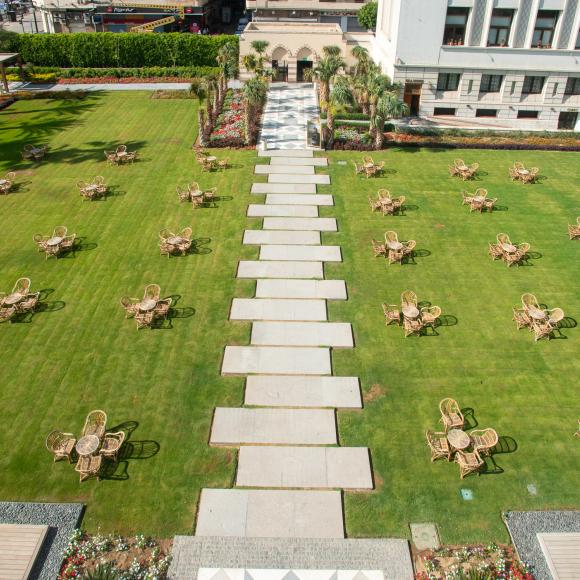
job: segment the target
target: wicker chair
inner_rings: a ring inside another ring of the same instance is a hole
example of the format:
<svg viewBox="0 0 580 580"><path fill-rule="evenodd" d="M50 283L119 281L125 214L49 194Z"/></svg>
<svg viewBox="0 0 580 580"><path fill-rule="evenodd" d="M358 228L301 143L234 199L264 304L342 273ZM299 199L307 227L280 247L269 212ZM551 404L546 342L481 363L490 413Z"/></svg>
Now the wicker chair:
<svg viewBox="0 0 580 580"><path fill-rule="evenodd" d="M560 308L555 308L547 311L548 315L548 323L554 328L558 328L559 324L564 318L565 315L563 310Z"/></svg>
<svg viewBox="0 0 580 580"><path fill-rule="evenodd" d="M385 257L387 254L387 252L385 244L373 239L372 242L372 246L375 258L376 257L381 257L379 256Z"/></svg>
<svg viewBox="0 0 580 580"><path fill-rule="evenodd" d="M496 237L498 244L511 244L511 241L509 235L504 233L498 233Z"/></svg>
<svg viewBox="0 0 580 580"><path fill-rule="evenodd" d="M461 159L455 159L454 162L454 166L457 167L464 167L466 166L465 162Z"/></svg>
<svg viewBox="0 0 580 580"><path fill-rule="evenodd" d="M460 468L460 476L462 480L469 474L476 472L479 474L480 469L483 467L484 463L477 450L470 452L464 452L458 450L455 456L455 460L458 464Z"/></svg>
<svg viewBox="0 0 580 580"><path fill-rule="evenodd" d="M487 211L492 212L496 203L498 198L486 198L484 202L484 206Z"/></svg>
<svg viewBox="0 0 580 580"><path fill-rule="evenodd" d="M45 244L48 239L48 237L47 236L43 236L39 234L35 234L33 237L33 240L39 252L44 252L45 250Z"/></svg>
<svg viewBox="0 0 580 580"><path fill-rule="evenodd" d="M153 321L154 317L154 311L152 310L147 312L143 312L139 311L136 313L134 318L136 322L138 330L143 328L150 327Z"/></svg>
<svg viewBox="0 0 580 580"><path fill-rule="evenodd" d="M497 444L499 440L497 432L491 428L487 428L482 430L474 430L469 434L472 441L474 449L481 454L486 455L490 455L492 450Z"/></svg>
<svg viewBox="0 0 580 580"><path fill-rule="evenodd" d="M416 241L414 240L408 240L405 244L404 242L403 255L406 256L412 256L413 254L414 249L416 246Z"/></svg>
<svg viewBox="0 0 580 580"><path fill-rule="evenodd" d="M72 464L72 454L76 443L76 439L72 433L65 433L55 430L48 435L45 442L46 447L53 455L54 462L67 458Z"/></svg>
<svg viewBox="0 0 580 580"><path fill-rule="evenodd" d="M527 309L531 307L536 309L540 309L539 304L537 299L534 294L528 293L524 293L521 297L521 301L524 308L527 312Z"/></svg>
<svg viewBox="0 0 580 580"><path fill-rule="evenodd" d="M356 175L364 173L364 166L362 165L360 165L355 162L354 163L355 169L355 173Z"/></svg>
<svg viewBox="0 0 580 580"><path fill-rule="evenodd" d="M16 313L16 309L13 305L9 307L0 307L0 323L6 322L11 320L15 315Z"/></svg>
<svg viewBox="0 0 580 580"><path fill-rule="evenodd" d="M54 228L53 233L53 237L55 237L64 238L67 234L67 227L65 226L58 226Z"/></svg>
<svg viewBox="0 0 580 580"><path fill-rule="evenodd" d="M488 190L484 188L477 188L475 191L474 195L480 197L487 198L488 192Z"/></svg>
<svg viewBox="0 0 580 580"><path fill-rule="evenodd" d="M518 180L519 178L519 174L516 168L514 167L510 167L508 170L510 179L513 181Z"/></svg>
<svg viewBox="0 0 580 580"><path fill-rule="evenodd" d="M19 313L25 313L34 311L39 301L40 297L40 292L26 294L26 297L15 305L16 311Z"/></svg>
<svg viewBox="0 0 580 580"><path fill-rule="evenodd" d="M471 201L470 206L470 212L477 211L482 212L485 207L485 200L483 199L474 197Z"/></svg>
<svg viewBox="0 0 580 580"><path fill-rule="evenodd" d="M103 457L100 455L88 455L80 457L74 469L80 474L80 481L81 483L87 479L95 477L99 480L99 475L102 464Z"/></svg>
<svg viewBox="0 0 580 580"><path fill-rule="evenodd" d="M104 437L105 432L107 417L106 413L101 410L93 410L87 415L82 432L82 436L91 435L95 435L101 439Z"/></svg>
<svg viewBox="0 0 580 580"><path fill-rule="evenodd" d="M576 225L570 224L568 225L568 229L569 239L580 238L580 217L577 218L577 223Z"/></svg>
<svg viewBox="0 0 580 580"><path fill-rule="evenodd" d="M534 340L537 342L543 338L547 338L549 340L555 327L551 325L548 321L538 321L532 320L532 331L534 334Z"/></svg>
<svg viewBox="0 0 580 580"><path fill-rule="evenodd" d="M116 165L118 161L118 158L115 152L104 151L105 156L108 163L112 165Z"/></svg>
<svg viewBox="0 0 580 580"><path fill-rule="evenodd" d="M144 293L144 299L146 299L159 300L160 294L160 286L156 284L150 284L146 286Z"/></svg>
<svg viewBox="0 0 580 580"><path fill-rule="evenodd" d="M203 203L215 203L216 197L217 189L218 188L214 187L203 191L203 194L202 199Z"/></svg>
<svg viewBox="0 0 580 580"><path fill-rule="evenodd" d="M31 282L29 278L19 278L16 282L10 294L19 294L24 295L28 294L29 290L30 290Z"/></svg>
<svg viewBox="0 0 580 580"><path fill-rule="evenodd" d="M439 306L421 307L421 318L425 326L430 326L433 328L436 326L437 322L441 315L442 311Z"/></svg>
<svg viewBox="0 0 580 580"><path fill-rule="evenodd" d="M460 175L460 171L458 169L455 165L450 165L449 164L448 169L450 176L454 177Z"/></svg>
<svg viewBox="0 0 580 580"><path fill-rule="evenodd" d="M386 231L384 235L385 241L387 244L391 242L398 242L398 236L396 232L394 231Z"/></svg>
<svg viewBox="0 0 580 580"><path fill-rule="evenodd" d="M393 263L400 263L402 266L402 263L404 255L404 250L393 250L389 249L388 254L388 261L389 265Z"/></svg>
<svg viewBox="0 0 580 580"><path fill-rule="evenodd" d="M127 146L125 145L119 145L116 149L116 154L123 154L127 153Z"/></svg>
<svg viewBox="0 0 580 580"><path fill-rule="evenodd" d="M159 245L160 249L160 253L161 255L165 255L169 258L174 251L175 250L175 246L169 244L165 241L161 241Z"/></svg>
<svg viewBox="0 0 580 580"><path fill-rule="evenodd" d="M402 307L409 305L417 306L417 298L416 294L412 291L408 290L401 294L401 303Z"/></svg>
<svg viewBox="0 0 580 580"><path fill-rule="evenodd" d="M448 442L446 433L427 430L425 435L427 443L431 451L431 461L433 462L440 458L445 458L449 461L451 458L452 451Z"/></svg>
<svg viewBox="0 0 580 580"><path fill-rule="evenodd" d="M488 250L488 254L493 258L491 259L495 260L503 258L503 252L499 245L499 244L488 243L489 248Z"/></svg>
<svg viewBox="0 0 580 580"><path fill-rule="evenodd" d="M217 161L217 165L218 169L225 169L229 168L229 161L228 157Z"/></svg>
<svg viewBox="0 0 580 580"><path fill-rule="evenodd" d="M513 307L513 316L512 320L516 322L517 329L526 328L531 328L532 321L526 310L522 308Z"/></svg>
<svg viewBox="0 0 580 580"><path fill-rule="evenodd" d="M379 199L385 199L389 200L391 199L391 195L389 190L385 189L379 189L377 193Z"/></svg>
<svg viewBox="0 0 580 580"><path fill-rule="evenodd" d="M160 318L167 319L168 314L173 300L169 297L164 299L159 300L154 310L154 318Z"/></svg>
<svg viewBox="0 0 580 580"><path fill-rule="evenodd" d="M128 318L133 316L137 313L138 309L139 300L135 298L131 298L127 296L125 296L120 299L121 304L125 311L125 317Z"/></svg>
<svg viewBox="0 0 580 580"><path fill-rule="evenodd" d="M466 175L465 179L470 179L475 176L479 168L479 163L474 163L469 166L468 170L465 175Z"/></svg>
<svg viewBox="0 0 580 580"><path fill-rule="evenodd" d="M369 195L368 199L370 207L372 212L379 211L383 210L382 209L383 204L381 204L380 200L376 200L372 199Z"/></svg>
<svg viewBox="0 0 580 580"><path fill-rule="evenodd" d="M405 200L405 196L400 196L396 198L392 198L392 202L393 212L397 212L401 210L403 208Z"/></svg>
<svg viewBox="0 0 580 580"><path fill-rule="evenodd" d="M193 206L194 209L196 209L203 206L204 202L204 197L203 195L201 196L191 196L191 202Z"/></svg>
<svg viewBox="0 0 580 580"><path fill-rule="evenodd" d="M167 228L163 228L165 229L160 230L159 235L160 240L164 241L169 238L174 236L175 234Z"/></svg>
<svg viewBox="0 0 580 580"><path fill-rule="evenodd" d="M184 227L180 233L180 237L183 239L187 240L191 240L191 238L193 231L191 227Z"/></svg>
<svg viewBox="0 0 580 580"><path fill-rule="evenodd" d="M73 233L73 234L65 236L64 237L60 245L61 249L62 250L67 251L73 249L76 239L76 233Z"/></svg>
<svg viewBox="0 0 580 580"><path fill-rule="evenodd" d="M457 402L451 398L446 398L441 400L439 406L441 417L440 422L442 422L446 433L451 429L456 428L463 428L465 422L464 417Z"/></svg>
<svg viewBox="0 0 580 580"><path fill-rule="evenodd" d="M538 177L540 169L536 167L532 167L529 171L529 173L523 177L522 181L525 183L532 183L536 181Z"/></svg>
<svg viewBox="0 0 580 580"><path fill-rule="evenodd" d="M472 195L465 191L461 191L462 197L462 205L471 205L474 195Z"/></svg>
<svg viewBox="0 0 580 580"><path fill-rule="evenodd" d="M179 186L177 186L176 189L180 202L189 201L190 199L190 191L188 190L184 190Z"/></svg>
<svg viewBox="0 0 580 580"><path fill-rule="evenodd" d="M420 336L422 330L424 326L423 322L420 318L414 319L409 319L405 316L403 319L404 334L405 338L409 336L414 335Z"/></svg>
<svg viewBox="0 0 580 580"><path fill-rule="evenodd" d="M109 459L116 460L119 452L124 442L126 436L125 432L120 432L110 433L106 433L104 438L102 444L101 448L99 452L102 457Z"/></svg>
<svg viewBox="0 0 580 580"><path fill-rule="evenodd" d="M385 317L385 323L387 326L392 323L397 323L395 324L400 325L401 319L401 314L398 305L390 305L383 303L382 306Z"/></svg>

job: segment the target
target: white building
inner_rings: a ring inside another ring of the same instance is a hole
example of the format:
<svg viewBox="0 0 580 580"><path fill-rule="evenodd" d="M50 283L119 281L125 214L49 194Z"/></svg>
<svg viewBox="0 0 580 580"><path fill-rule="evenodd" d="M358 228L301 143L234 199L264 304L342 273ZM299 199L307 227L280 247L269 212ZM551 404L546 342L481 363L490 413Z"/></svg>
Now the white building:
<svg viewBox="0 0 580 580"><path fill-rule="evenodd" d="M373 56L389 76L404 87L404 97L413 114L479 124L527 129L580 129L580 0L380 0Z"/></svg>

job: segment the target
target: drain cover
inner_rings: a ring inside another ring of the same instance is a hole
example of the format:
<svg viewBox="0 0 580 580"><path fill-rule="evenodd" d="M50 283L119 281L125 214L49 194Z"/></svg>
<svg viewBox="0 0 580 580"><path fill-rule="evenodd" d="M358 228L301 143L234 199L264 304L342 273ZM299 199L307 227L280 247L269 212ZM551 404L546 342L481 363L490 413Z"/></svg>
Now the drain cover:
<svg viewBox="0 0 580 580"><path fill-rule="evenodd" d="M473 491L469 489L461 489L461 495L464 501L469 501L473 500Z"/></svg>
<svg viewBox="0 0 580 580"><path fill-rule="evenodd" d="M537 489L535 485L536 484L528 484L527 487L529 494L534 496L537 495Z"/></svg>

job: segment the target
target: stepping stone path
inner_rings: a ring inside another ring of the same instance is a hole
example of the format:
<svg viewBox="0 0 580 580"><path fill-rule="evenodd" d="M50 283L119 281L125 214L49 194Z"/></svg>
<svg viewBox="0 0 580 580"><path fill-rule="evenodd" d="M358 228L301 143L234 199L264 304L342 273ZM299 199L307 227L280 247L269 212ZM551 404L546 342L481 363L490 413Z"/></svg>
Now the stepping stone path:
<svg viewBox="0 0 580 580"><path fill-rule="evenodd" d="M277 88L270 93L261 140L280 148L260 151L255 171L258 181L268 181L253 184L251 193L265 196L264 202L249 204L247 215L253 228L261 221L262 229L249 229L244 232L243 244L259 246L259 259L239 261L236 277L257 280L255 296L233 299L229 320L251 321L250 345L244 346L226 346L221 370L223 375L246 375L245 408L216 408L211 429L210 445L240 447L234 489L203 489L200 501L196 535L274 538L344 538L344 519L340 490L373 490L373 480L369 449L337 447L336 408L361 409L362 403L358 377L332 377L331 348L354 348L353 330L349 321L328 321L326 300L347 300L347 288L344 280L324 280L324 263L343 261L339 245L322 245L321 232L337 232L336 218L318 216L320 206L326 206L325 216L334 206L333 195L317 193L317 184L330 184L327 159L304 149L304 136L297 138L299 131L305 130L302 108L310 106L296 102L284 108ZM295 135L288 141L283 138L288 131ZM294 92L301 95L305 89L297 88Z"/></svg>

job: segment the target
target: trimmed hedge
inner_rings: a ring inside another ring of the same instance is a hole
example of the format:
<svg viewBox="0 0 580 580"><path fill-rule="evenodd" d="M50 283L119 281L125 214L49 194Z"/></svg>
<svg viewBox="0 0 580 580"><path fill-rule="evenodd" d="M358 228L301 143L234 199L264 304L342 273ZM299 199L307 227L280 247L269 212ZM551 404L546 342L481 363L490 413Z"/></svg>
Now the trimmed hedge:
<svg viewBox="0 0 580 580"><path fill-rule="evenodd" d="M238 37L230 35L211 36L181 33L146 34L96 33L57 33L55 34L19 34L9 38L3 43L6 49L12 52L19 52L25 62L38 66L68 68L72 67L95 68L113 67L117 68L124 67L132 68L139 67L215 67L217 63L216 59L219 48L228 42L238 45Z"/></svg>

